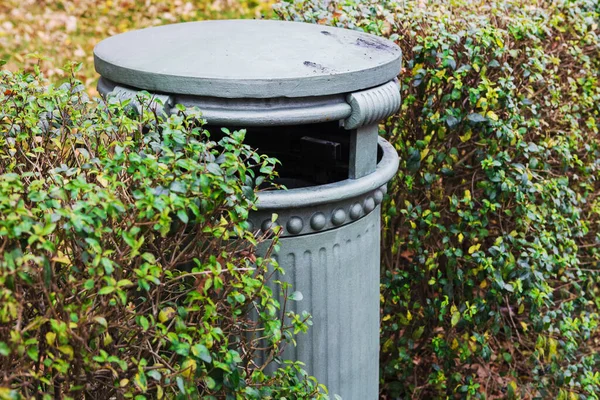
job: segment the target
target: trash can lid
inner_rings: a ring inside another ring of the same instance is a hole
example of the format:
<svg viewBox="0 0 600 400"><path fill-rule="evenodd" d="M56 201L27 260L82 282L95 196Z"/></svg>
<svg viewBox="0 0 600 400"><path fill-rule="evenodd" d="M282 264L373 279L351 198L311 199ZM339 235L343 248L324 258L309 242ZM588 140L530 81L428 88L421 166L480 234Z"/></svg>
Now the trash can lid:
<svg viewBox="0 0 600 400"><path fill-rule="evenodd" d="M393 79L399 74L401 66L401 49L391 41L357 31L312 24L269 20L225 20L172 24L127 32L103 40L94 49L96 71L102 76L114 82L143 90L190 95L229 98L262 98L322 96L353 92L383 84Z"/></svg>

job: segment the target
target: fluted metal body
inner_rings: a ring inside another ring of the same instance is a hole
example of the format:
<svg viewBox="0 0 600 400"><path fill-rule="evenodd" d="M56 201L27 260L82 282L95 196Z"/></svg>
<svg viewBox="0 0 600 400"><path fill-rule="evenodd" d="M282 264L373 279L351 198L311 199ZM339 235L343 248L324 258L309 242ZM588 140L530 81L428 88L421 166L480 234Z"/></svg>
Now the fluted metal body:
<svg viewBox="0 0 600 400"><path fill-rule="evenodd" d="M285 301L286 309L301 315L304 310L311 314L313 324L307 332L296 337L297 347L289 343L280 358L284 360L298 360L306 364L306 371L328 386L330 393L340 395L345 400L375 400L378 392L380 232L380 206L386 190L386 184L398 168L398 157L392 145L380 138L378 144L381 157L374 172L362 178L342 181L314 187L259 193L258 210L250 214L250 222L265 231L271 228L271 214L278 213L278 223L282 226L279 251L274 255L285 274L276 273L270 282L282 305L284 300L275 281L286 281L292 285L292 290L302 292L302 301ZM266 242L259 250L264 254L270 243ZM272 362L267 371L271 372L279 366Z"/></svg>
<svg viewBox="0 0 600 400"><path fill-rule="evenodd" d="M308 332L296 336L297 346L288 345L281 358L305 362L308 372L327 384L330 394L338 394L345 400L377 399L378 390L379 314L379 268L380 206L363 218L342 227L315 234L295 237L285 237L280 240L280 249L276 257L286 275L276 274L274 279L290 282L303 296L303 300L285 303L288 309L297 313L308 311L312 316L313 325Z"/></svg>

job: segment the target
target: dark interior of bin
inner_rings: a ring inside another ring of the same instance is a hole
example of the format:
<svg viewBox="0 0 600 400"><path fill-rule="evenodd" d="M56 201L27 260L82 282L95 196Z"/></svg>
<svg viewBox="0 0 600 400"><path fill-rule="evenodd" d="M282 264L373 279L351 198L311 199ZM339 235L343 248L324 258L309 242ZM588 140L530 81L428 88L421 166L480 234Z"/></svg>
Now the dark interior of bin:
<svg viewBox="0 0 600 400"><path fill-rule="evenodd" d="M338 121L330 123L290 126L243 128L247 131L245 143L256 149L259 153L277 158L282 164L277 166L279 177L276 183L286 186L288 189L313 186L336 182L348 179L349 170L350 132L340 127ZM207 126L207 130L213 135L220 132L220 128ZM379 162L382 155L379 148L377 158ZM230 131L241 128L229 127Z"/></svg>

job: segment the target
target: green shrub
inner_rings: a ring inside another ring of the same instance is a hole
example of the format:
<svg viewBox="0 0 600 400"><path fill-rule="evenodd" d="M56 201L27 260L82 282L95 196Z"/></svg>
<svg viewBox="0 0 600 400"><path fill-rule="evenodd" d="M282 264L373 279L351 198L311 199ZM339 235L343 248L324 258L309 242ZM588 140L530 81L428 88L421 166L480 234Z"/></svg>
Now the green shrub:
<svg viewBox="0 0 600 400"><path fill-rule="evenodd" d="M393 398L540 398L577 399L600 398L599 312L600 210L600 3L596 0L480 1L455 0L391 1L320 1L280 2L276 8L281 18L354 28L394 39L404 52L404 67L401 74L403 104L399 113L388 121L382 134L395 145L401 156L401 169L391 186L384 210L385 229L382 250L382 332L381 365L382 393Z"/></svg>
<svg viewBox="0 0 600 400"><path fill-rule="evenodd" d="M248 211L254 206L256 185L274 177L275 160L259 155L243 143L245 131L227 132L217 142L203 128L197 115L182 112L164 119L155 112L149 95L140 94L138 112L128 102L89 100L82 85L74 80L59 87L47 86L39 75L0 73L0 399L38 398L43 399L201 398L216 399L325 398L323 389L297 365L288 365L269 377L263 374L257 351L264 346L267 358L274 356L293 334L308 328L302 317L293 318L293 326L282 326L281 316L286 313L265 283L269 276L266 266L274 260L257 258L254 252L258 239L246 230Z"/></svg>

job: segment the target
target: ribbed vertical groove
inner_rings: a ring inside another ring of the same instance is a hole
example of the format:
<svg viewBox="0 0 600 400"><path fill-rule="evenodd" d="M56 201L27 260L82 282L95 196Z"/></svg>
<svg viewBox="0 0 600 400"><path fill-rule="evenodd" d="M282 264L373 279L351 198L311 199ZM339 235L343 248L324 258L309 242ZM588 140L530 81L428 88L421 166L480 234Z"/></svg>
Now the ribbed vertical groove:
<svg viewBox="0 0 600 400"><path fill-rule="evenodd" d="M312 315L313 326L310 327L305 340L310 340L310 336L319 336L317 337L327 336L328 332L327 331L326 316L320 313L314 313L313 311L315 307L323 306L323 297L327 292L327 271L316 264L312 267L314 279L311 286L312 286L313 302L314 306L312 309L307 309ZM323 368L323 355L327 350L327 342L323 340L311 340L310 343L312 347L314 356L309 362L313 367L313 370L319 370Z"/></svg>
<svg viewBox="0 0 600 400"><path fill-rule="evenodd" d="M286 267L284 270L285 274L284 280L292 284L292 288L288 288L288 295L291 295L299 285L298 277L302 272L302 265L297 262L297 256L293 252L286 255L287 260ZM300 350L298 346L287 346L285 356L286 359L299 359L300 354ZM294 301L286 301L286 312L290 311L296 313L298 312L298 304ZM291 268L287 265L294 265Z"/></svg>
<svg viewBox="0 0 600 400"><path fill-rule="evenodd" d="M339 387L343 375L341 366L343 366L345 361L344 360L343 344L342 340L333 340L334 336L330 335L330 342L333 342L331 346L332 350L331 351L336 353L329 365L333 366L329 368L328 381L332 387ZM344 326L344 319L343 310L347 307L342 307L342 297L338 290L337 295L332 295L334 302L335 308L331 310L333 322L328 325L331 325L330 330L334 332L333 326L339 327ZM336 243L332 249L332 258L333 274L339 282L343 274L343 268L341 248L340 244Z"/></svg>
<svg viewBox="0 0 600 400"><path fill-rule="evenodd" d="M360 332L359 335L364 337L364 330L368 327L364 326L367 322L365 314L357 315L355 310L365 306L363 297L365 287L360 287L359 282L362 278L363 284L365 278L361 267L356 273L350 275L350 279L352 283L352 289L348 295L353 298L353 306L351 311L353 318L351 328L351 332ZM355 252L354 257L354 263L364 267L364 256L366 249L363 248L362 234L358 234L356 238L353 248ZM358 382L356 394L359 398L364 398L363 394L364 378L362 368L352 367L351 382ZM357 345L356 343L351 348L351 360L364 360L361 356L361 350L365 345L364 341Z"/></svg>
<svg viewBox="0 0 600 400"><path fill-rule="evenodd" d="M305 281L297 280L292 290L295 292L300 285L303 289L301 292L303 296L303 300L301 302L297 302L298 306L296 311L300 316L304 311L308 311L312 309L313 298L312 297L313 290L312 286L314 281L314 276L316 272L313 267L312 255L310 251L305 251L302 257L302 261L298 267L302 272L302 276L305 276ZM312 343L302 340L298 342L298 359L306 360L307 368L314 368L313 348ZM301 275L298 273L297 277Z"/></svg>

